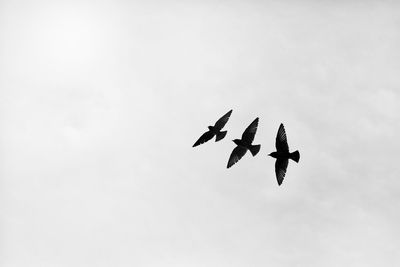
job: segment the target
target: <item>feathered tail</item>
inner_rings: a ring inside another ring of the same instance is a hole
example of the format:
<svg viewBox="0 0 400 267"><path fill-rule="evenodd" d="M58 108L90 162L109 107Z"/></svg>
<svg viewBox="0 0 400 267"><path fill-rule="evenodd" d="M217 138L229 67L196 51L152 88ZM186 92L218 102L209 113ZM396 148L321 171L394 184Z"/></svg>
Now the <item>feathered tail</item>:
<svg viewBox="0 0 400 267"><path fill-rule="evenodd" d="M216 134L216 142L220 141L221 140L226 136L227 132L228 131L222 131Z"/></svg>
<svg viewBox="0 0 400 267"><path fill-rule="evenodd" d="M300 158L300 154L298 150L295 150L297 151L291 153L290 156L291 159L298 163Z"/></svg>
<svg viewBox="0 0 400 267"><path fill-rule="evenodd" d="M251 154L254 156L258 155L257 154L260 150L261 145L252 145L249 150L250 150Z"/></svg>

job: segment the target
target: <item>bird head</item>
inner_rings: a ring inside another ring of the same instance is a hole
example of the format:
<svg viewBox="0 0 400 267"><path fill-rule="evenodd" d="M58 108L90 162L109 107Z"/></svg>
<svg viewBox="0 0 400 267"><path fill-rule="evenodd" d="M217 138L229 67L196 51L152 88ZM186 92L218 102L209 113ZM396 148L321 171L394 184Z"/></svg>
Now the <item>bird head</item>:
<svg viewBox="0 0 400 267"><path fill-rule="evenodd" d="M269 154L268 155L275 158L276 158L277 152L273 152Z"/></svg>
<svg viewBox="0 0 400 267"><path fill-rule="evenodd" d="M208 129L211 130L213 129L213 126L208 126Z"/></svg>
<svg viewBox="0 0 400 267"><path fill-rule="evenodd" d="M239 145L240 139L235 139L233 140L232 141L237 145Z"/></svg>

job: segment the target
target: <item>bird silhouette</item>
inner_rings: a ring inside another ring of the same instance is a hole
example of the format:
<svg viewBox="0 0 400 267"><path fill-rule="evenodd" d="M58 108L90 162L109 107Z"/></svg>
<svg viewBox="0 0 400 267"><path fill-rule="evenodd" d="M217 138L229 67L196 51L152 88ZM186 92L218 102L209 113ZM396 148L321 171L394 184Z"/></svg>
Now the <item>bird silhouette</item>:
<svg viewBox="0 0 400 267"><path fill-rule="evenodd" d="M253 156L256 156L260 149L261 145L252 145L257 129L258 125L259 118L257 117L245 130L242 135L242 139L234 139L233 142L237 145L233 150L230 156L227 166L227 168L229 168L237 162L246 154L247 150L251 150L250 151Z"/></svg>
<svg viewBox="0 0 400 267"><path fill-rule="evenodd" d="M276 159L275 166L275 170L277 181L279 186L281 185L285 176L288 165L289 158L298 163L300 158L300 154L298 150L294 152L290 153L285 130L284 125L281 123L277 133L275 146L277 151L271 153L268 155Z"/></svg>
<svg viewBox="0 0 400 267"><path fill-rule="evenodd" d="M215 136L216 136L216 142L221 140L226 136L227 132L228 131L221 131L222 129L228 121L231 115L232 111L233 110L230 110L217 121L214 126L208 126L209 130L202 135L195 143L192 147L195 147L206 142L210 140Z"/></svg>

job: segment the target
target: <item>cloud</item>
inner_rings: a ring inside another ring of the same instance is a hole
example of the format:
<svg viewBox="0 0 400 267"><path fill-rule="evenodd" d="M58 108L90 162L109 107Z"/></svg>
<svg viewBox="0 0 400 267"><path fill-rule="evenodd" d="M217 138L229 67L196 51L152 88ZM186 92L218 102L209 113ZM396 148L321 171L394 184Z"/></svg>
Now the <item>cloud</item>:
<svg viewBox="0 0 400 267"><path fill-rule="evenodd" d="M56 3L17 4L10 1L3 3L0 52L3 59L0 63L1 142L0 163L1 205L0 230L4 237L0 246L1 263L5 266L48 265L108 266L113 265L157 266L266 266L361 266L392 265L399 260L393 250L398 246L397 186L398 116L398 62L397 3L342 3L306 1L302 3L180 3L174 2ZM272 161L266 154L273 150L276 132L281 121L286 126L290 148L301 150L300 164L291 163L283 187L277 187ZM245 127L257 116L261 119L255 141L262 144L261 153L255 159L249 155L227 172L225 168L233 144L230 140L240 136ZM228 136L218 144L212 142L193 150L191 146L205 128L232 107L233 113L227 126Z"/></svg>

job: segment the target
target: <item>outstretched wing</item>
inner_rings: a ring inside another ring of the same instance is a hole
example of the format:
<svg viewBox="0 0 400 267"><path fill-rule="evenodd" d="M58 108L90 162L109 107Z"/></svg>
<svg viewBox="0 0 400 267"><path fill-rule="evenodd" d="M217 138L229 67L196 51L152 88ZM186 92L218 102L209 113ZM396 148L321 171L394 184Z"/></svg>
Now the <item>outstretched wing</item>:
<svg viewBox="0 0 400 267"><path fill-rule="evenodd" d="M278 184L279 185L281 185L284 179L286 172L288 164L288 159L277 159L275 163L275 171Z"/></svg>
<svg viewBox="0 0 400 267"><path fill-rule="evenodd" d="M238 146L234 148L230 156L227 166L227 168L229 168L237 162L246 154L247 150L246 148L241 146Z"/></svg>
<svg viewBox="0 0 400 267"><path fill-rule="evenodd" d="M193 146L194 147L195 147L208 141L214 137L214 133L210 132L212 131L208 131L204 133L196 142Z"/></svg>
<svg viewBox="0 0 400 267"><path fill-rule="evenodd" d="M242 141L243 141L248 144L251 144L253 141L258 127L258 123L259 119L258 116L246 129L243 133L242 136Z"/></svg>
<svg viewBox="0 0 400 267"><path fill-rule="evenodd" d="M220 130L225 126L229 119L231 115L232 111L231 109L229 112L228 112L217 121L214 126L217 129L215 130Z"/></svg>
<svg viewBox="0 0 400 267"><path fill-rule="evenodd" d="M284 127L282 123L281 123L279 128L278 131L276 138L276 148L278 152L289 152L289 148L288 146L287 139Z"/></svg>

